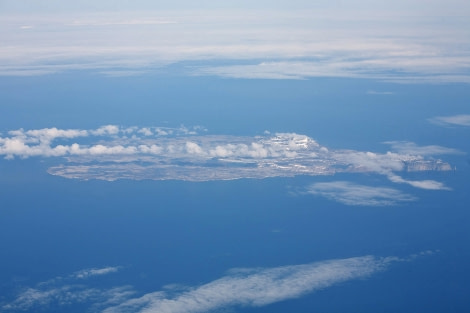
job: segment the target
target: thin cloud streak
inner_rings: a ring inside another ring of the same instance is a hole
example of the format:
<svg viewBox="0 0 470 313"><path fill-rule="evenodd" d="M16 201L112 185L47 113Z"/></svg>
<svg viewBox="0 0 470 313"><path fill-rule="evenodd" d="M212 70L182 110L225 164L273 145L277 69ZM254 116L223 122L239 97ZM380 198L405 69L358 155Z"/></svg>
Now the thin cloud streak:
<svg viewBox="0 0 470 313"><path fill-rule="evenodd" d="M438 125L445 126L456 126L469 127L470 125L470 115L464 114L460 114L462 115L446 116L440 116L429 119L430 122Z"/></svg>
<svg viewBox="0 0 470 313"><path fill-rule="evenodd" d="M464 153L456 149L444 147L436 145L423 146L419 146L412 142L402 141L388 141L383 143L390 145L391 149L401 154L420 155L425 156L429 155L456 154L462 154Z"/></svg>
<svg viewBox="0 0 470 313"><path fill-rule="evenodd" d="M441 171L443 170L448 171L452 170L450 165L439 160L425 160L423 156L417 155L402 154L391 152L384 154L379 154L371 152L345 151L335 152L334 158L345 164L349 164L351 172L374 172L386 176L391 182L398 183L406 183L416 188L432 190L451 190L442 183L432 180L413 181L407 180L396 174L394 172L406 170L408 172L416 172L425 170L430 171L434 170Z"/></svg>
<svg viewBox="0 0 470 313"><path fill-rule="evenodd" d="M419 181L411 180L407 180L397 175L391 173L387 175L387 176L389 180L395 183L404 183L412 186L416 188L424 189L429 190L445 190L449 191L452 189L444 185L443 183L432 180L423 180Z"/></svg>
<svg viewBox="0 0 470 313"><path fill-rule="evenodd" d="M402 83L470 83L470 59L458 57L441 60L437 57L422 57L419 61L414 57L403 56L399 57L384 57L388 52L378 53L368 59L364 57L360 59L353 57L358 51L343 51L343 55L336 55L337 52L320 51L316 53L327 55L315 61L295 61L289 60L245 65L209 66L203 67L194 73L201 75L211 75L232 78L257 79L307 79L315 77L333 77L356 78L375 79L389 82Z"/></svg>
<svg viewBox="0 0 470 313"><path fill-rule="evenodd" d="M406 258L390 257L384 258L369 256L332 260L307 264L264 269L243 269L233 270L226 276L201 286L177 293L168 293L163 291L148 293L141 297L131 299L117 306L106 309L102 313L119 313L126 312L149 313L173 313L186 312L191 313L206 312L240 306L247 307L256 307L263 306L289 299L294 299L316 291L331 287L346 281L368 277L386 269L394 262L407 262L415 260L419 256L435 254L433 251L426 251Z"/></svg>
<svg viewBox="0 0 470 313"><path fill-rule="evenodd" d="M381 187L374 187L352 183L345 181L337 181L333 182L316 183L307 187L305 193L325 197L331 200L337 201L347 205L360 206L386 206L395 205L402 202L407 202L416 200L416 198L393 188Z"/></svg>
<svg viewBox="0 0 470 313"><path fill-rule="evenodd" d="M6 312L59 310L67 311L68 306L80 304L91 312L116 313L132 312L137 313L176 313L181 312L190 313L205 312L242 306L247 307L260 307L289 299L293 299L352 280L364 279L387 269L395 262L411 262L422 256L432 255L437 251L425 251L402 258L393 256L387 257L377 257L371 255L341 259L335 259L306 264L284 266L269 268L244 268L232 269L223 277L198 286L181 286L177 288L166 287L161 290L138 295L134 287L126 285L108 288L97 288L93 286L94 281L82 279L75 274L82 272L90 272L90 270L85 270L66 276L66 279L59 277L38 284L34 287L25 288L12 300L2 305L1 309ZM115 271L106 271L112 267L101 269L108 273ZM75 283L80 280L80 284Z"/></svg>
<svg viewBox="0 0 470 313"><path fill-rule="evenodd" d="M379 91L373 90L369 90L368 89L367 94L372 95L395 95L395 92L387 91Z"/></svg>
<svg viewBox="0 0 470 313"><path fill-rule="evenodd" d="M91 278L100 278L105 275L118 272L121 267L106 267L102 268L97 268L85 269L63 277L59 276L46 281L37 283L36 286L25 288L10 302L0 305L2 312L33 311L47 311L47 309L61 307L65 309L73 305L82 304L91 304L96 309L112 305L119 304L135 294L135 291L129 286L123 286L107 288L97 288L92 286L88 286Z"/></svg>
<svg viewBox="0 0 470 313"><path fill-rule="evenodd" d="M62 308L66 309L74 305L81 304L89 305L91 302L93 307L97 309L112 305L118 304L126 300L130 297L135 295L135 291L129 286L114 287L106 289L90 287L80 284L70 284L68 285L55 286L28 288L25 290L13 301L1 306L2 312L35 311L47 312L49 308Z"/></svg>
<svg viewBox="0 0 470 313"><path fill-rule="evenodd" d="M126 312L151 313L155 312L164 313L190 313L205 312L237 306L256 307L263 306L281 301L300 297L306 294L330 287L343 282L355 279L368 277L373 274L386 269L392 262L401 260L395 257L379 258L371 256L353 258L333 260L302 265L298 265L264 269L245 269L233 270L226 276L211 282L180 293L172 294L163 291L150 293L138 298L131 299L117 306L106 309L102 313L117 313Z"/></svg>
<svg viewBox="0 0 470 313"><path fill-rule="evenodd" d="M94 268L82 270L72 275L76 278L80 279L84 279L95 276L108 275L106 274L114 273L119 271L120 267L106 267L102 268Z"/></svg>

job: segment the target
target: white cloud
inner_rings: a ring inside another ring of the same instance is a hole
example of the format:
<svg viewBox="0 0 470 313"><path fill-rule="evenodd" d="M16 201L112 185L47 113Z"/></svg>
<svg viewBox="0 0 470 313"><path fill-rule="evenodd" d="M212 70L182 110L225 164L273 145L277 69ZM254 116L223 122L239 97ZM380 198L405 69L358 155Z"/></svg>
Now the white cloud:
<svg viewBox="0 0 470 313"><path fill-rule="evenodd" d="M187 143L186 141L186 150L189 154L204 155L206 154L200 146L196 143L188 141Z"/></svg>
<svg viewBox="0 0 470 313"><path fill-rule="evenodd" d="M50 157L55 157L71 155L125 155L141 153L158 153L159 149L155 144L134 146L134 145L123 146L117 142L111 145L107 144L82 145L76 142L69 144L58 144L54 146L53 142L59 140L64 141L81 137L86 137L95 136L116 138L120 135L124 137L132 134L138 142L136 135L142 134L149 137L154 136L165 136L171 134L197 134L198 127L190 129L185 127L175 128L141 128L133 127L122 129L118 126L114 125L106 125L96 129L88 130L68 129L46 128L42 129L25 131L24 129L9 131L10 137L0 137L0 155L5 155L6 159L11 159L15 157L26 158L35 156Z"/></svg>
<svg viewBox="0 0 470 313"><path fill-rule="evenodd" d="M150 128L143 128L138 131L138 132L146 136L152 136L153 134L153 133Z"/></svg>
<svg viewBox="0 0 470 313"><path fill-rule="evenodd" d="M82 270L74 274L73 277L81 279L89 278L90 277L104 275L112 273L119 271L120 267L106 267L102 268L94 268Z"/></svg>
<svg viewBox="0 0 470 313"><path fill-rule="evenodd" d="M56 277L47 281L38 283L33 287L24 288L13 300L0 306L2 312L31 311L46 311L50 308L62 308L66 311L68 306L79 304L91 305L96 308L101 308L106 306L118 304L126 300L136 293L131 287L125 286L106 288L97 288L82 283L85 278L98 277L117 272L121 267L105 267L99 268L85 269L64 277ZM76 283L80 280L80 284Z"/></svg>
<svg viewBox="0 0 470 313"><path fill-rule="evenodd" d="M294 299L316 291L331 287L346 281L366 278L378 272L385 270L394 262L410 262L421 256L433 255L436 251L426 251L403 258L366 256L330 260L306 264L284 266L269 268L244 268L232 269L223 277L201 285L192 287L177 285L165 286L162 290L139 295L133 287L127 285L108 288L97 288L93 286L93 280L83 280L83 278L102 275L114 272L119 268L111 267L83 270L63 278L59 277L22 290L14 299L0 307L4 312L60 310L66 312L69 305L81 304L91 312L116 313L132 312L137 313L148 313L152 312L165 313L193 313L229 309L239 306L258 307L289 299ZM74 280L79 280L81 284L74 284Z"/></svg>
<svg viewBox="0 0 470 313"><path fill-rule="evenodd" d="M419 60L414 56L403 55L399 57L390 54L390 50L379 52L375 55L353 57L360 52L355 49L348 51L350 46L338 47L342 55L337 55L339 51L326 51L326 46L320 53L323 57L314 61L307 60L297 61L289 60L259 63L255 64L246 64L215 66L208 66L198 69L195 73L199 75L212 75L235 78L260 79L306 79L314 77L346 77L375 79L392 82L410 83L415 82L426 83L459 82L470 83L470 77L468 73L454 74L463 71L459 66L459 62L467 63L466 67L470 67L470 60L464 60L460 57L449 57L449 59L443 60L436 56L428 57L424 56ZM362 47L371 46L371 42L363 42ZM379 48L382 44L378 43Z"/></svg>
<svg viewBox="0 0 470 313"><path fill-rule="evenodd" d="M417 181L411 180L407 180L397 175L391 173L386 176L388 177L390 181L397 183L405 183L417 188L431 190L451 190L450 188L445 186L443 183L432 180L423 180Z"/></svg>
<svg viewBox="0 0 470 313"><path fill-rule="evenodd" d="M142 313L158 312L163 313L186 313L207 312L237 306L258 307L289 299L297 298L309 293L324 289L345 281L367 277L379 271L386 269L391 262L401 260L397 258L379 258L371 256L366 256L346 259L340 259L301 265L287 266L272 268L230 270L229 275L203 285L191 288L187 291L169 294L162 291L149 293L137 298L131 299L116 306L108 308L103 313L137 312Z"/></svg>
<svg viewBox="0 0 470 313"><path fill-rule="evenodd" d="M113 154L120 155L131 154L135 154L137 151L136 147L131 146L125 147L121 145L118 145L110 147L99 144L98 145L94 145L88 148L80 148L79 150L72 153L70 154L90 154L94 155Z"/></svg>
<svg viewBox="0 0 470 313"><path fill-rule="evenodd" d="M103 76L112 77L121 77L140 76L145 74L149 72L146 70L117 70L109 69L111 70L100 71L99 73L105 75Z"/></svg>
<svg viewBox="0 0 470 313"><path fill-rule="evenodd" d="M366 94L375 95L394 95L395 93L396 92L386 91L380 91L370 90L366 92L368 93Z"/></svg>
<svg viewBox="0 0 470 313"><path fill-rule="evenodd" d="M165 136L170 134L172 133L160 128L157 128L155 129L156 133L157 134L161 136Z"/></svg>
<svg viewBox="0 0 470 313"><path fill-rule="evenodd" d="M436 145L423 146L419 146L412 142L402 141L389 141L384 143L391 146L391 149L401 154L421 155L424 156L430 155L451 154L461 154L462 152L456 149L444 147Z"/></svg>
<svg viewBox="0 0 470 313"><path fill-rule="evenodd" d="M349 205L376 206L384 206L393 205L402 202L415 200L414 197L392 188L380 187L374 187L356 184L344 181L337 181L333 182L316 183L311 185L306 188L306 193L321 196Z"/></svg>
<svg viewBox="0 0 470 313"><path fill-rule="evenodd" d="M405 165L404 161L408 161L416 159L420 159L420 157L411 157L394 153L388 152L385 154L380 154L372 152L368 152L345 150L333 152L333 158L339 162L349 166L351 171L371 171L379 173L385 173L391 171L400 171L404 169Z"/></svg>
<svg viewBox="0 0 470 313"><path fill-rule="evenodd" d="M135 294L135 290L128 286L115 287L106 289L95 288L80 284L76 285L66 285L42 287L28 288L24 290L12 301L2 306L2 312L8 312L25 311L34 312L38 311L42 312L46 311L50 308L62 308L67 312L67 307L78 304L84 304L88 306L92 303L91 307L100 308L120 303L126 300Z"/></svg>
<svg viewBox="0 0 470 313"><path fill-rule="evenodd" d="M118 126L114 125L106 125L94 130L90 133L96 136L113 135L114 135L118 134L120 130Z"/></svg>
<svg viewBox="0 0 470 313"><path fill-rule="evenodd" d="M450 190L452 189L448 187L443 184L443 183L432 180L427 180L415 181L406 180L402 181L414 187L423 189L434 190Z"/></svg>
<svg viewBox="0 0 470 313"><path fill-rule="evenodd" d="M158 154L162 153L163 149L163 148L158 146L154 144L153 144L149 146L147 145L139 145L138 148L141 153L148 154Z"/></svg>
<svg viewBox="0 0 470 313"><path fill-rule="evenodd" d="M7 132L15 138L20 138L27 143L38 143L49 144L54 140L60 138L71 138L84 137L88 136L88 132L86 130L68 129L65 130L55 128L48 128L33 130L24 131L23 129L16 130Z"/></svg>
<svg viewBox="0 0 470 313"><path fill-rule="evenodd" d="M80 290L82 291L75 290L74 286L62 286L64 287L41 290L33 288L29 288L24 291L12 302L3 306L2 308L7 311L27 311L35 308L42 307L42 308L50 306L52 304L62 304L65 302L80 302L80 300L89 296L94 291L90 290Z"/></svg>
<svg viewBox="0 0 470 313"><path fill-rule="evenodd" d="M445 126L462 126L467 127L465 126L470 126L470 115L462 114L461 115L447 116L441 116L430 119L429 121L435 124Z"/></svg>
<svg viewBox="0 0 470 313"><path fill-rule="evenodd" d="M393 173L396 172L406 170L410 172L435 170L440 171L447 171L452 170L450 165L439 160L425 160L424 157L433 151L439 154L446 152L457 153L457 150L436 146L432 146L418 147L413 145L409 145L407 150L402 146L405 153L403 154L388 152L384 154L379 154L371 152L341 151L333 153L333 158L341 164L349 166L349 171L354 172L373 172L384 175L391 181L395 183L405 183L417 188L433 190L451 190L442 183L432 180L413 181L407 180ZM424 155L414 154L409 154L410 151L417 152L421 151Z"/></svg>

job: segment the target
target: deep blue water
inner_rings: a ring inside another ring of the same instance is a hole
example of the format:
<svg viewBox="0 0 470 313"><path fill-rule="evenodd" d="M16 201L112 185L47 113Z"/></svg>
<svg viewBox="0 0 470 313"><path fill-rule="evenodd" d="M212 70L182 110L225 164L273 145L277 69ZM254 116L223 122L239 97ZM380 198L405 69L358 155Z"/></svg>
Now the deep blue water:
<svg viewBox="0 0 470 313"><path fill-rule="evenodd" d="M75 72L68 74L34 77L10 78L0 78L0 111L2 131L21 128L39 128L48 127L88 129L108 124L116 124L124 126L168 126L173 127L203 125L213 134L251 135L261 134L266 130L273 132L295 132L308 135L325 145L337 148L370 149L381 142L389 140L404 140L430 144L452 141L468 142L461 139L462 129L444 130L429 123L426 119L441 115L468 114L469 89L463 84L442 85L394 84L359 79L321 78L306 80L252 80L222 79L214 77L192 77L147 75L140 77L105 78L93 73ZM392 94L369 94L375 92L388 92ZM468 131L464 131L465 139L469 139Z"/></svg>
<svg viewBox="0 0 470 313"><path fill-rule="evenodd" d="M292 188L318 181L354 179L355 182L388 184L382 177L342 175L331 177L304 177L288 179L244 180L220 182L195 183L171 181L159 182L151 181L83 182L42 175L26 168L14 170L20 176L13 182L2 179L0 196L3 204L0 218L2 294L9 294L15 286L33 284L85 268L115 265L124 266L124 270L105 284L120 282L133 285L141 292L160 290L162 286L174 283L197 285L219 278L231 267L271 267L372 254L380 256L405 256L427 250L440 250L436 255L422 257L412 262L393 265L388 272L380 273L364 281L350 281L303 298L252 310L262 312L287 310L340 312L354 307L353 312L370 311L384 306L387 312L409 308L434 312L449 310L459 311L467 305L466 292L470 286L469 261L468 196L463 188L468 173L450 173L447 181L454 191L410 191L421 199L415 202L392 207L352 207L314 196L294 196L289 193ZM35 174L42 177L40 182L35 178Z"/></svg>
<svg viewBox="0 0 470 313"><path fill-rule="evenodd" d="M302 297L263 307L239 309L245 312L463 312L469 308L467 296L470 285L470 223L468 184L470 169L468 154L440 157L457 167L457 171L407 174L409 179L436 179L451 187L452 191L428 191L391 183L383 176L372 174L347 174L328 176L206 182L158 181L76 181L48 175L45 171L54 159L0 160L0 301L9 301L20 288L92 267L123 266L123 270L100 283L110 286L128 284L143 293L160 290L164 285L178 283L196 286L222 277L227 270L237 267L271 267L366 255L406 257L425 250L440 251L434 255L420 257L412 262L396 263L390 269L363 280L354 280ZM0 115L2 132L23 127L27 129L51 127L88 129L107 124L154 126L204 125L214 134L258 135L265 130L306 134L328 147L357 149L384 152L389 148L381 142L388 140L408 140L423 145L437 144L470 152L468 128L444 128L429 123L426 119L441 115L468 114L469 89L462 85L402 85L343 79L316 79L300 81L239 80L204 77L160 77L104 78L86 72L53 76L22 78L0 78ZM393 187L417 197L417 201L382 207L347 206L318 196L293 194L311 183L344 180L361 184ZM369 90L394 92L386 95L368 94Z"/></svg>

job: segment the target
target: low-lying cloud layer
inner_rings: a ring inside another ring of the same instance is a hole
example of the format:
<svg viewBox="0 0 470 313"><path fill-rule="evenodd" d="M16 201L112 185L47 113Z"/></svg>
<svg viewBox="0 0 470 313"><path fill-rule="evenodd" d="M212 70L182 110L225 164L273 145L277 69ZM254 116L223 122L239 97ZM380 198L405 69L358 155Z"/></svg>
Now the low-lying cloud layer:
<svg viewBox="0 0 470 313"><path fill-rule="evenodd" d="M25 13L15 9L0 11L0 33L4 49L0 49L0 75L37 75L74 70L95 70L111 76L135 75L157 70L170 64L197 61L197 66L186 67L182 70L191 75L212 75L241 78L298 79L313 77L360 77L402 82L470 82L469 7L464 1L446 1L444 5L410 0L381 3L362 1L332 6L330 2L317 2L301 10L291 8L291 1L281 9L273 3L257 9L244 8L240 5L237 9L220 9L220 4L204 9L175 9L164 11L158 5L138 11L114 11L104 6L101 11L79 12L75 9L65 10L59 14L41 11ZM58 7L55 2L43 7Z"/></svg>
<svg viewBox="0 0 470 313"><path fill-rule="evenodd" d="M237 306L258 307L289 299L297 298L322 289L328 288L343 282L361 278L366 278L380 271L386 270L393 262L404 262L412 261L419 255L434 254L427 251L407 258L366 256L341 259L336 259L306 264L285 266L270 268L255 268L233 269L226 276L198 286L181 288L177 290L167 289L144 294L140 294L131 286L121 286L105 288L97 288L93 286L94 281L80 282L76 274L69 275L67 279L61 277L53 279L47 282L38 283L35 287L26 288L8 303L1 304L0 308L5 312L36 311L43 312L49 309L61 309L65 311L75 305L82 305L88 312L117 313L129 312L138 313L148 313L152 312L165 313L187 313L208 312L220 309L232 308ZM109 274L116 271L104 268L79 271L84 273L97 272Z"/></svg>
<svg viewBox="0 0 470 313"><path fill-rule="evenodd" d="M245 178L290 177L300 175L330 175L343 172L374 173L385 175L391 182L408 184L417 188L430 189L448 189L443 184L432 180L411 181L398 176L397 172L430 171L447 171L452 169L450 165L440 160L427 157L433 154L458 153L453 149L437 146L428 146L420 147L410 142L390 142L392 149L398 152L377 153L366 151L342 150L331 150L305 135L290 133L250 137L219 135L210 135L201 127L192 128L132 127L125 128L114 125L107 125L96 129L89 130L48 128L35 130L19 130L9 131L7 136L0 136L0 155L4 155L6 159L37 157L59 157L67 162L49 168L49 173L69 178L80 179L99 179L112 181L118 179L184 180L191 181L226 180Z"/></svg>

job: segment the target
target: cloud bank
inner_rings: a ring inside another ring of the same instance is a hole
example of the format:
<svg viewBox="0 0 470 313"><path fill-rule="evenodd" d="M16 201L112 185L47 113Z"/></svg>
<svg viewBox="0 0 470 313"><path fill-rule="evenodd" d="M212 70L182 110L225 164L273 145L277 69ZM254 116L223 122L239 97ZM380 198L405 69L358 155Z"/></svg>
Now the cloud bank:
<svg viewBox="0 0 470 313"><path fill-rule="evenodd" d="M194 62L197 66L183 67L183 73L193 75L211 75L240 78L299 79L313 77L350 77L369 78L400 82L470 82L470 20L468 4L462 1L447 1L445 5L425 4L416 1L381 3L359 1L353 6L344 3L334 6L326 2L318 2L300 10L286 4L281 9L272 3L256 8L239 8L177 9L163 10L158 6L137 11L124 10L118 11L106 10L106 5L99 11L62 10L61 14L39 10L26 13L19 9L1 12L0 25L3 47L0 53L0 75L38 75L74 70L94 70L110 76L136 75L160 69L171 64ZM47 6L54 9L56 3Z"/></svg>
<svg viewBox="0 0 470 313"><path fill-rule="evenodd" d="M366 151L342 150L331 150L305 135L293 133L279 133L253 137L245 136L209 135L202 127L189 128L135 127L121 127L114 125L107 125L91 130L46 128L37 130L20 130L9 131L7 136L0 137L0 154L7 159L35 157L54 157L63 163L49 168L49 174L76 179L99 179L112 181L118 179L186 180L192 181L227 180L247 178L288 177L300 175L331 175L337 173L377 173L385 176L391 181L397 183L406 183L418 188L431 189L446 189L445 185L432 180L410 181L398 176L397 172L448 171L452 169L449 164L429 156L433 154L458 153L453 149L437 146L429 146L419 147L413 143L391 142L392 147L398 152L377 153Z"/></svg>
<svg viewBox="0 0 470 313"><path fill-rule="evenodd" d="M90 284L77 284L73 279L80 279L76 274L68 275L69 279L54 279L23 290L11 301L1 306L2 310L6 312L14 312L30 310L45 311L50 308L66 310L71 306L79 304L87 307L89 312L116 313L124 312L145 313L155 312L164 313L174 313L183 312L188 313L205 312L242 306L249 307L259 307L285 300L297 298L316 291L334 286L347 281L366 278L381 271L386 270L393 262L407 262L415 260L419 255L434 254L428 251L406 258L365 256L342 259L336 259L300 265L293 265L270 268L254 268L232 269L223 277L198 286L181 288L177 290L167 288L162 290L139 295L137 291L132 286L123 286L104 288L96 288ZM83 270L82 272L90 272L90 270Z"/></svg>

